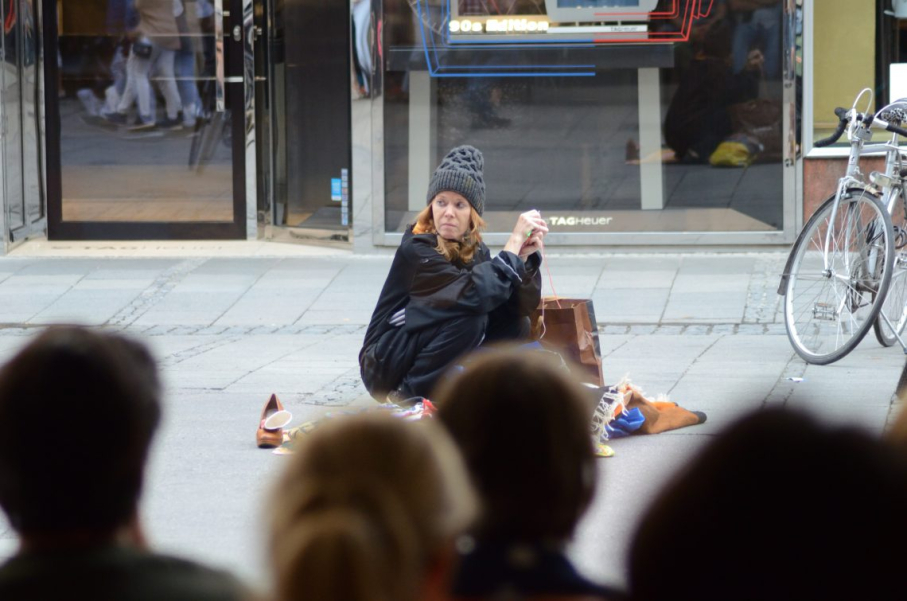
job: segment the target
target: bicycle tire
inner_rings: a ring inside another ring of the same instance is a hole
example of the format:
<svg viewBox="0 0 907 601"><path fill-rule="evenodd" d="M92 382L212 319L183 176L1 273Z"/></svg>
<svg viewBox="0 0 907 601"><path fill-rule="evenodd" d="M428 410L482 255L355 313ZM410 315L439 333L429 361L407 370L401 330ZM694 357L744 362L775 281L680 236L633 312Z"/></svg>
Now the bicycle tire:
<svg viewBox="0 0 907 601"><path fill-rule="evenodd" d="M893 228L895 252L889 288L881 305L881 310L874 322L873 327L876 338L881 345L887 347L894 345L897 341L898 336L902 335L907 325L907 206L903 197L903 190L895 189L898 195L891 216ZM882 317L882 312L894 324L897 337L894 333Z"/></svg>
<svg viewBox="0 0 907 601"><path fill-rule="evenodd" d="M823 365L839 360L856 347L866 334L877 316L889 285L894 254L893 231L890 218L875 194L857 189L843 193L833 224L831 219L835 204L834 196L826 200L809 220L792 248L789 274L786 281L784 304L785 325L789 339L795 351L808 363ZM830 226L833 234L828 252L828 270L824 263L826 235ZM876 265L882 260L881 269Z"/></svg>

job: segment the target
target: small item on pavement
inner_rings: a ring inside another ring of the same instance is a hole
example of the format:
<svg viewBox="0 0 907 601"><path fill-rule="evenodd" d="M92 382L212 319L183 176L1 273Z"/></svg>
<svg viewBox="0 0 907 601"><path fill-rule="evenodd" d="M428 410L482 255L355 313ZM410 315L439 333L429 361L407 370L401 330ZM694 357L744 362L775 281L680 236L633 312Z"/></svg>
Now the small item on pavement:
<svg viewBox="0 0 907 601"><path fill-rule="evenodd" d="M613 449L608 445L601 443L595 443L595 455L598 457L612 457L615 453Z"/></svg>
<svg viewBox="0 0 907 601"><path fill-rule="evenodd" d="M272 448L277 447L283 442L283 429L292 419L292 414L286 410L279 399L276 394L272 394L266 402L262 410L256 435L256 443L259 448Z"/></svg>
<svg viewBox="0 0 907 601"><path fill-rule="evenodd" d="M416 421L426 418L431 418L437 408L427 399L420 397L417 402L403 406L390 403L386 403L371 407L327 413L320 418L306 422L296 427L284 431L282 443L271 452L278 455L286 455L293 454L296 444L304 437L328 421L338 416L348 416L365 412L382 411L390 411L393 416L398 417L406 421Z"/></svg>
<svg viewBox="0 0 907 601"><path fill-rule="evenodd" d="M708 417L702 411L690 411L669 400L665 395L660 395L654 400L647 398L639 387L634 385L626 377L617 384L600 388L600 398L593 413L591 428L594 439L600 443L638 433L645 434L654 434L683 427L704 423Z"/></svg>

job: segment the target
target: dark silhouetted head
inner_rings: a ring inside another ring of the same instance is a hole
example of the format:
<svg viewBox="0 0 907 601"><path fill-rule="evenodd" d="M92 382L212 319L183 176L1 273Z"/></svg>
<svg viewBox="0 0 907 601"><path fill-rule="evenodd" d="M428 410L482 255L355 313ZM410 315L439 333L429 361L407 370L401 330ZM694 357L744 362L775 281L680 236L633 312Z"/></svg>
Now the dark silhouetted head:
<svg viewBox="0 0 907 601"><path fill-rule="evenodd" d="M132 520L140 493L148 448L160 418L160 390L155 364L146 347L122 336L71 326L49 328L32 341L0 370L0 503L15 529L22 535L51 536L68 532L111 533Z"/></svg>
<svg viewBox="0 0 907 601"><path fill-rule="evenodd" d="M571 537L577 523L591 501L594 491L596 474L590 428L592 408L582 387L571 380L562 363L546 352L513 349L482 352L473 356L463 373L440 385L434 396L439 408L438 416L460 448L483 504L482 514L475 532L479 538L532 542L545 541L565 541Z"/></svg>
<svg viewBox="0 0 907 601"><path fill-rule="evenodd" d="M633 597L650 601L685 599L710 600L863 599L900 598L903 588L903 533L907 531L907 470L897 451L857 429L823 426L806 414L773 409L750 415L721 434L662 492L642 520L630 553L630 586Z"/></svg>

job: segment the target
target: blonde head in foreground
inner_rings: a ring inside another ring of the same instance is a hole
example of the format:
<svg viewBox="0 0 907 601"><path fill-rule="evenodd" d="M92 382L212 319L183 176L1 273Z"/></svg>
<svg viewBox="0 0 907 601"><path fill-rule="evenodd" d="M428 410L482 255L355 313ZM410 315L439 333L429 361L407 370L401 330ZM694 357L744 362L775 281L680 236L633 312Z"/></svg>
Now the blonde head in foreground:
<svg viewBox="0 0 907 601"><path fill-rule="evenodd" d="M454 538L468 526L476 511L476 503L460 456L445 432L430 422L408 422L381 412L330 421L306 437L277 484L271 511L270 552L276 587L276 595L279 600L304 599L359 601L411 601L442 598L447 592Z"/></svg>

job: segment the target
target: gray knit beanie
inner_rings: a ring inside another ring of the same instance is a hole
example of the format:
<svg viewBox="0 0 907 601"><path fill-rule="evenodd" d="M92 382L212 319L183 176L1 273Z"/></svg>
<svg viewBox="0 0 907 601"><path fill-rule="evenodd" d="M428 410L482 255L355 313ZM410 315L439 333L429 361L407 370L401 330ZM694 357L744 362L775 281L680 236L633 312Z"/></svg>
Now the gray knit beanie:
<svg viewBox="0 0 907 601"><path fill-rule="evenodd" d="M485 196L485 185L483 175L484 161L482 153L472 146L464 145L452 149L444 158L433 174L428 189L427 200L429 204L437 194L443 191L451 191L461 194L469 202L479 215L483 215Z"/></svg>

